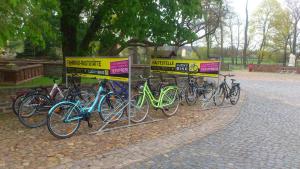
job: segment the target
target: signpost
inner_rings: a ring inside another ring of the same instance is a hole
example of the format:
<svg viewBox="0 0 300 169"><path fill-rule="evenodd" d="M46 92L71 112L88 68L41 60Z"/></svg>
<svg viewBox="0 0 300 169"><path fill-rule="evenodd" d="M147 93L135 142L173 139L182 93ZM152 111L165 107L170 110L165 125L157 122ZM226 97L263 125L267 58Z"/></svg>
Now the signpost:
<svg viewBox="0 0 300 169"><path fill-rule="evenodd" d="M111 80L119 81L128 82L129 70L129 62L128 58L104 58L84 57L67 57L66 60L67 76L72 76L70 75L75 74L81 77L91 78L95 78Z"/></svg>
<svg viewBox="0 0 300 169"><path fill-rule="evenodd" d="M193 76L212 77L218 77L218 76L220 69L220 65L221 65L220 61L212 61L192 60L186 60L156 59L152 59L151 62L151 72L154 73L164 73L169 74L186 75L189 73L195 75Z"/></svg>

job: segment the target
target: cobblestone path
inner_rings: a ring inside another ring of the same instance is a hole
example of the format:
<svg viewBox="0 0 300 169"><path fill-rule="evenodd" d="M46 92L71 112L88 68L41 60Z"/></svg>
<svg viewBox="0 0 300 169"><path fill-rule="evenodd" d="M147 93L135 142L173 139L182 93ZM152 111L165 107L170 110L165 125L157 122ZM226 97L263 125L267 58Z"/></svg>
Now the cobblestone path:
<svg viewBox="0 0 300 169"><path fill-rule="evenodd" d="M243 91L247 93L247 98L246 103L242 106L240 114L238 118L226 128L204 138L194 141L190 144L177 148L169 152L151 157L144 161L127 166L127 168L250 168L300 168L300 82L299 78L292 78L296 75L289 76L285 75L283 80L279 74L272 78L261 78L257 79L244 76L240 78L241 84Z"/></svg>

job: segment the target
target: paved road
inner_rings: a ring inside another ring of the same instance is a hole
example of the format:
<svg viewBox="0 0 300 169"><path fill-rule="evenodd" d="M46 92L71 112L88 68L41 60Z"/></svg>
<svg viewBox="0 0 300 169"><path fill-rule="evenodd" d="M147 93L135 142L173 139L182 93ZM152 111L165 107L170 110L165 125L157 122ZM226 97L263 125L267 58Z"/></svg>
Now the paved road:
<svg viewBox="0 0 300 169"><path fill-rule="evenodd" d="M166 154L155 156L145 161L133 164L127 168L250 168L300 168L300 80L278 80L273 80L241 80L242 91L247 93L247 98L246 103L242 107L239 117L225 129L218 132L205 138L200 139L192 143L176 149Z"/></svg>

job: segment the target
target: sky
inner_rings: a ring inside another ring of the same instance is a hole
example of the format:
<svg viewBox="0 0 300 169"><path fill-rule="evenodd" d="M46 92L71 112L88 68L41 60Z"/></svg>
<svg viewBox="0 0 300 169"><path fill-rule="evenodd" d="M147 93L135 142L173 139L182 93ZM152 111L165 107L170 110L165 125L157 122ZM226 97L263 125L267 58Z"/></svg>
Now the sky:
<svg viewBox="0 0 300 169"><path fill-rule="evenodd" d="M231 5L234 9L234 10L239 16L242 20L245 20L245 12L246 0L229 0L229 1ZM249 17L251 17L251 16L254 12L257 7L262 1L263 0L248 0L248 5ZM284 4L284 0L277 0L282 4Z"/></svg>
<svg viewBox="0 0 300 169"><path fill-rule="evenodd" d="M230 0L231 3L230 3L232 7L233 7L235 12L239 15L242 20L245 20L242 18L245 18L245 12L246 0ZM248 0L248 6L249 16L251 16L253 12L254 12L256 8L262 1L263 0Z"/></svg>

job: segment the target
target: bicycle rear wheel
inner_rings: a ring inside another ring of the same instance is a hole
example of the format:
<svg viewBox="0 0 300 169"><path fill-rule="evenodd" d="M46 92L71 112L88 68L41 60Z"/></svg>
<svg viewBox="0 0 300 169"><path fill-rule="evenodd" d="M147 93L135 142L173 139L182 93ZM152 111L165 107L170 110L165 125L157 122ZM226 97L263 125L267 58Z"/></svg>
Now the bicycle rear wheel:
<svg viewBox="0 0 300 169"><path fill-rule="evenodd" d="M204 101L208 101L211 100L212 96L213 98L214 90L214 86L211 84L207 84L204 86L203 97Z"/></svg>
<svg viewBox="0 0 300 169"><path fill-rule="evenodd" d="M12 109L15 115L18 116L18 114L19 108L21 104L23 99L25 98L25 94L20 94L22 95L18 95L13 101L12 105Z"/></svg>
<svg viewBox="0 0 300 169"><path fill-rule="evenodd" d="M132 122L137 123L141 122L145 120L149 112L150 105L148 99L146 98L145 97L143 101L144 94L138 94L132 97L131 102L130 107L131 105L130 119Z"/></svg>
<svg viewBox="0 0 300 169"><path fill-rule="evenodd" d="M217 106L219 106L223 105L225 98L225 89L224 91L223 87L218 87L215 91L213 98L214 104Z"/></svg>
<svg viewBox="0 0 300 169"><path fill-rule="evenodd" d="M113 123L118 121L123 115L125 111L126 107L125 109L126 102L122 99L122 97L113 93L110 93L106 95L104 99L100 104L100 112L99 112L101 119L105 122Z"/></svg>
<svg viewBox="0 0 300 169"><path fill-rule="evenodd" d="M80 123L81 119L79 116L80 112L78 108L72 103L66 102L62 102L57 104L49 111L49 115L47 117L47 126L50 133L57 138L64 139L64 138L68 138L74 135L80 126Z"/></svg>
<svg viewBox="0 0 300 169"><path fill-rule="evenodd" d="M178 93L178 88L173 88L169 90L162 96L162 102L163 108L162 110L164 114L168 117L172 116L177 112L180 102L179 96Z"/></svg>
<svg viewBox="0 0 300 169"><path fill-rule="evenodd" d="M240 87L238 85L234 85L230 90L230 98L229 98L232 105L238 104L236 103L238 102L240 95Z"/></svg>
<svg viewBox="0 0 300 169"><path fill-rule="evenodd" d="M46 96L42 94L32 94L34 95L29 95L27 96L23 99L18 112L18 117L20 122L24 125L30 128L34 128L39 127L45 124L46 124L48 110L51 108L52 104L51 100Z"/></svg>
<svg viewBox="0 0 300 169"><path fill-rule="evenodd" d="M194 105L196 103L197 99L198 98L197 93L195 89L197 89L193 86L189 85L188 86L185 90L185 99L187 104L190 105Z"/></svg>

